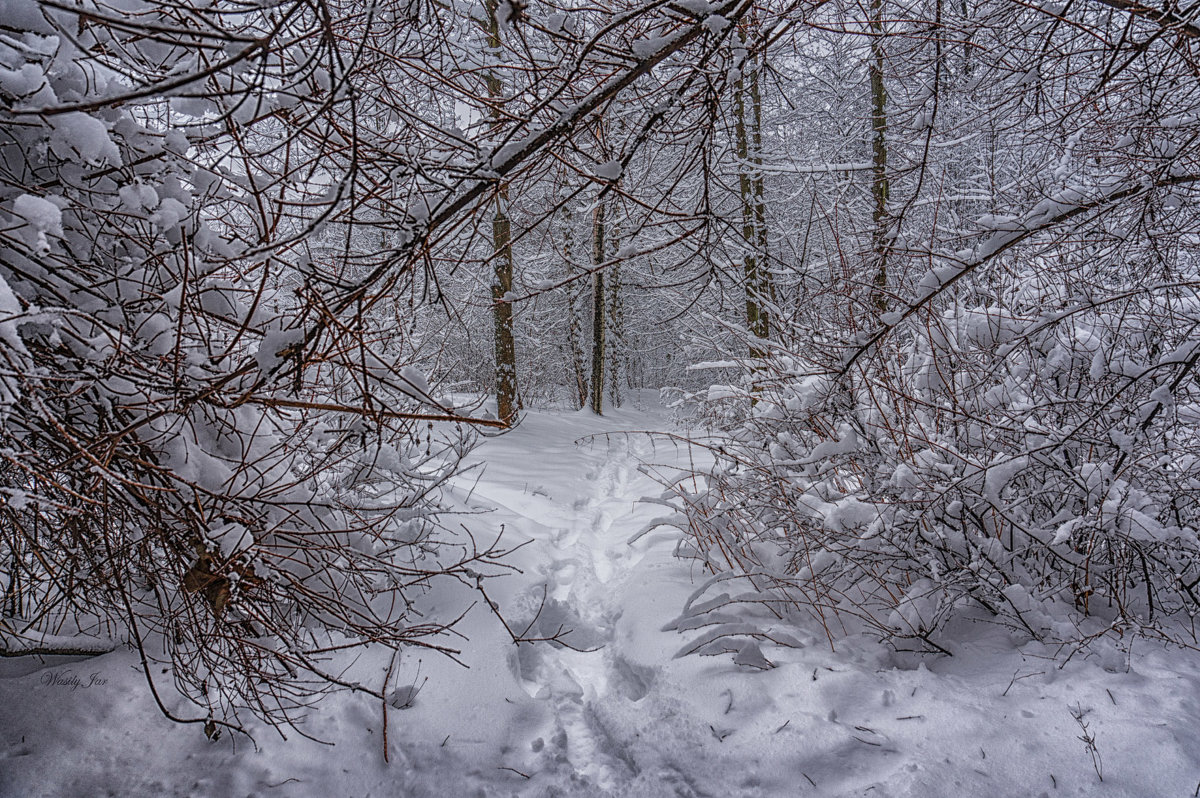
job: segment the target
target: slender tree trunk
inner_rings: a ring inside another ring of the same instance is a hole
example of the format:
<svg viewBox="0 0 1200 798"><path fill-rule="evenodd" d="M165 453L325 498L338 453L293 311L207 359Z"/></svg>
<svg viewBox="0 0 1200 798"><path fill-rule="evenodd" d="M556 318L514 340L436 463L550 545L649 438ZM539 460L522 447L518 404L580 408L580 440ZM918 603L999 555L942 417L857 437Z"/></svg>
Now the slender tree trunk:
<svg viewBox="0 0 1200 798"><path fill-rule="evenodd" d="M963 75L969 78L973 71L973 63L971 58L972 40L976 28L969 23L970 17L970 6L967 0L962 0L961 4L962 24L963 31L961 36L962 44L962 69Z"/></svg>
<svg viewBox="0 0 1200 798"><path fill-rule="evenodd" d="M762 171L762 107L759 77L759 55L750 54L743 65L742 73L735 85L735 133L739 167L739 188L742 206L742 236L745 244L744 267L746 321L749 332L758 339L765 340L770 336L770 306L774 298L773 280L766 266L767 246L767 230L765 208L765 183ZM758 346L751 346L751 357L760 357L764 354ZM747 35L744 27L738 31L742 44L747 44Z"/></svg>
<svg viewBox="0 0 1200 798"><path fill-rule="evenodd" d="M625 372L626 355L623 338L623 306L619 265L614 265L609 271L607 288L608 302L608 336L610 340L607 347L609 356L609 401L612 406L620 408L622 401L621 381ZM614 238L618 234L614 231Z"/></svg>
<svg viewBox="0 0 1200 798"><path fill-rule="evenodd" d="M598 415L602 414L604 389L605 336L605 322L606 312L604 276L603 271L597 269L593 274L593 327L591 383L590 390L592 410ZM593 262L597 267L605 261L605 209L602 203L596 207L593 223Z"/></svg>
<svg viewBox="0 0 1200 798"><path fill-rule="evenodd" d="M873 206L872 253L874 262L873 295L872 300L875 307L880 313L886 312L888 305L888 252L890 245L890 222L888 214L890 187L887 172L888 153L886 136L887 130L886 104L887 96L884 80L884 42L885 28L883 22L882 0L871 0L870 8L871 16L870 27L872 35L870 41L871 56L868 67L871 99L872 139L872 190Z"/></svg>
<svg viewBox="0 0 1200 798"><path fill-rule="evenodd" d="M494 272L492 286L494 322L496 393L498 417L509 424L516 419L519 407L515 342L513 330L513 306L506 296L512 291L514 267L511 239L511 223L507 214L508 188L505 182L497 188L495 215L493 221ZM487 0L487 44L494 54L501 48L498 19L496 15L498 0ZM498 104L503 98L502 85L497 73L488 70L486 81L489 97L492 101L492 116L494 125L500 125Z"/></svg>
<svg viewBox="0 0 1200 798"><path fill-rule="evenodd" d="M492 285L494 320L497 406L499 419L510 423L517 417L518 404L515 345L513 330L513 306L505 297L513 288L513 260L511 244L511 223L504 210L504 204L507 198L507 191L501 191L497 197L497 209L493 222L493 235L496 252L493 258L494 266L494 279Z"/></svg>
<svg viewBox="0 0 1200 798"><path fill-rule="evenodd" d="M581 305L584 300L582 280L572 280L566 284L565 289L568 316L567 327L567 346L577 409L585 407L588 401L588 383L589 377L584 346L584 325ZM572 263L572 252L574 245L573 219L569 207L564 207L563 212L564 240L563 245L564 275L569 278L575 273Z"/></svg>
<svg viewBox="0 0 1200 798"><path fill-rule="evenodd" d="M749 74L751 109L751 141L750 162L753 170L751 176L755 221L757 237L756 241L758 261L756 265L760 303L765 303L768 307L759 307L762 319L762 338L768 338L770 331L769 307L775 300L774 284L768 262L768 237L766 220L765 181L763 170L762 117L762 100L760 84L760 77L766 55L759 54L752 58L753 68Z"/></svg>

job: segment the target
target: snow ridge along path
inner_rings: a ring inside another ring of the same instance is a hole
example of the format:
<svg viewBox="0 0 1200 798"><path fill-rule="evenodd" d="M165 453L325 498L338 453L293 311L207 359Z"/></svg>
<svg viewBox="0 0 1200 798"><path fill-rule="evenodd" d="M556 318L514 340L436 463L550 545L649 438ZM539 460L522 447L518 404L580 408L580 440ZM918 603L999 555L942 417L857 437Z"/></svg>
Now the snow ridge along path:
<svg viewBox="0 0 1200 798"><path fill-rule="evenodd" d="M1114 651L1076 658L1062 668L1040 647L1015 642L990 625L961 631L952 657L905 663L870 639L844 639L832 651L819 630L791 629L801 648L762 648L771 670L736 665L731 656L674 658L695 635L663 631L706 575L674 554L679 536L665 527L627 542L664 509L639 500L662 492L647 470L667 473L688 462L688 451L636 431L669 429L666 411L645 395L639 403L605 414L530 411L515 431L485 441L471 457L481 467L457 477L450 497L481 542L503 529L518 571L487 584L514 629L564 642L514 645L494 615L478 602L460 626L463 667L441 657L413 650L399 657L391 686L416 697L388 712L389 762L383 763L382 707L354 696L333 695L312 715L305 732L334 745L258 730L257 746L207 741L197 728L174 725L156 712L129 652L47 663L0 663L0 796L210 796L554 798L769 798L791 796L898 798L1190 797L1200 786L1200 671L1194 654L1138 644L1131 658ZM366 656L346 665L346 677L378 686L389 668L389 658ZM479 597L465 587L462 594L430 597L440 607L459 607ZM75 673L88 688L61 687L66 672ZM1096 758L1081 737L1094 739Z"/></svg>

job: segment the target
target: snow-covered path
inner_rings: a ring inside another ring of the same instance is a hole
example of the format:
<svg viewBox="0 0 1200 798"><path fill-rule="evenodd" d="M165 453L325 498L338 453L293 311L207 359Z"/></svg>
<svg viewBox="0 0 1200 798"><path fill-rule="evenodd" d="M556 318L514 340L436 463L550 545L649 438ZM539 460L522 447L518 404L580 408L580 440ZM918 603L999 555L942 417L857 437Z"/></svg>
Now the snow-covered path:
<svg viewBox="0 0 1200 798"><path fill-rule="evenodd" d="M688 451L636 431L668 428L666 412L648 401L598 417L586 413L530 412L516 431L486 441L471 457L484 467L457 477L451 498L465 511L461 518L481 540L503 531L519 572L489 581L488 590L516 632L562 641L514 644L496 618L480 601L460 625L463 666L416 650L400 657L392 686L412 686L412 707L389 710L389 764L383 763L382 707L350 695L333 696L312 717L305 731L333 746L294 735L287 742L260 730L255 747L206 740L196 727L177 726L159 716L127 651L88 660L0 669L0 796L295 796L299 798L493 796L598 798L840 796L912 798L1107 796L1189 796L1200 787L1200 671L1194 654L1138 645L1134 657L1081 656L1062 669L1035 646L1019 647L992 626L962 630L953 657L903 664L871 639L845 639L833 651L818 630L791 629L801 647L763 649L772 669L739 666L731 656L674 658L692 636L664 630L704 576L673 554L678 538L665 528L627 542L663 509L638 500L661 491L646 469L672 470L689 456ZM382 681L388 660L365 657L348 666L347 676L375 684ZM66 689L45 674L75 671L91 686ZM447 608L475 599L464 586L462 595L442 596ZM1097 760L1080 737L1093 736Z"/></svg>
<svg viewBox="0 0 1200 798"><path fill-rule="evenodd" d="M673 616L692 585L687 566L673 557L674 538L668 534L649 535L630 545L629 539L662 510L639 500L662 491L645 470L671 466L683 453L644 433L667 424L663 412L611 411L604 419L587 414L530 414L516 431L487 444L479 455L488 461L484 477L468 491L471 500L494 509L488 520L531 542L519 553L525 574L510 583L500 603L513 613L512 625L530 638L555 638L550 642L512 646L507 661L518 684L544 711L525 748L511 751L505 767L536 782L571 784L572 792L604 794L653 789L628 743L607 727L601 708L621 703L637 704L650 692L659 670L656 663L670 656L660 642L647 648L646 631L656 631ZM686 785L686 778L665 763L651 778L662 784L665 777Z"/></svg>

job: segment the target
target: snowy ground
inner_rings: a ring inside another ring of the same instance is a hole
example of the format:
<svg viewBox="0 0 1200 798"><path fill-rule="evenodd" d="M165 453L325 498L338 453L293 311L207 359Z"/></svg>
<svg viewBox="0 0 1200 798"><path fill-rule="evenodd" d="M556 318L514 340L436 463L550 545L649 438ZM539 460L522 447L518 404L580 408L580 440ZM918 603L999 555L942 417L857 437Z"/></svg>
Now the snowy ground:
<svg viewBox="0 0 1200 798"><path fill-rule="evenodd" d="M473 456L488 468L459 478L457 501L496 512L465 519L482 537L504 524L510 542L532 541L515 555L522 572L494 583L493 595L522 629L546 601L530 635L568 629L569 648L543 644L514 646L493 616L478 607L464 620L466 669L427 654L401 659L397 678L419 688L411 708L388 712L390 765L383 762L381 707L349 696L331 698L305 729L323 743L291 734L287 742L262 730L256 744L208 741L196 726L177 726L159 716L128 653L120 652L82 661L0 663L0 796L21 796L531 796L946 796L1192 796L1200 792L1200 665L1195 655L1139 644L1131 658L1094 656L1059 667L1034 647L1019 648L985 626L957 645L954 656L904 668L870 639L842 641L833 652L820 634L797 632L805 647L762 651L776 667L765 671L734 663L733 656L672 658L690 638L663 630L695 588L689 564L672 556L676 540L664 530L626 542L662 509L637 501L659 489L638 467L669 468L688 455L672 446L624 430L666 429L665 411L653 406L614 411L602 419L583 413L530 412L517 431L488 441ZM357 678L382 680L386 662L363 659L354 665Z"/></svg>

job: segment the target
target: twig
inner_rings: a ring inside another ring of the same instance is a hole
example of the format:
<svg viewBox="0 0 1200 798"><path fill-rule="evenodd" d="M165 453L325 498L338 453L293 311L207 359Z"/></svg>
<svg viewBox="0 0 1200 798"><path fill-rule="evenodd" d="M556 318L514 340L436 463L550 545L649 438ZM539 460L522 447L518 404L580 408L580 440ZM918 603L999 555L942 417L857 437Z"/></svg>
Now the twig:
<svg viewBox="0 0 1200 798"><path fill-rule="evenodd" d="M380 692L383 717L382 729L383 757L386 764L390 764L388 745L388 703L387 694L393 671L397 654L393 652L385 677L384 683Z"/></svg>
<svg viewBox="0 0 1200 798"><path fill-rule="evenodd" d="M1089 710L1085 711L1077 704L1074 708L1070 708L1070 713L1081 729L1082 733L1078 738L1083 742L1092 760L1093 767L1100 781L1103 782L1103 766L1101 756L1096 744L1095 735L1089 731L1089 725L1085 722L1084 718Z"/></svg>

